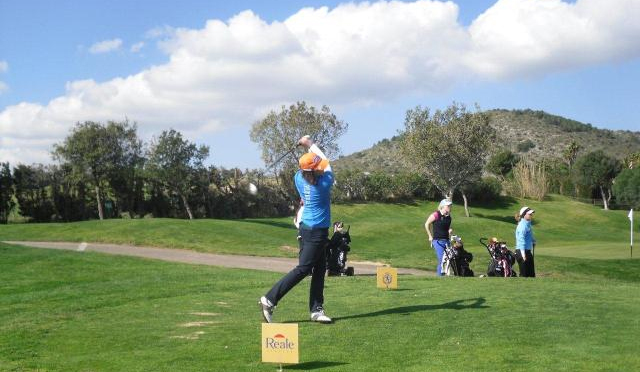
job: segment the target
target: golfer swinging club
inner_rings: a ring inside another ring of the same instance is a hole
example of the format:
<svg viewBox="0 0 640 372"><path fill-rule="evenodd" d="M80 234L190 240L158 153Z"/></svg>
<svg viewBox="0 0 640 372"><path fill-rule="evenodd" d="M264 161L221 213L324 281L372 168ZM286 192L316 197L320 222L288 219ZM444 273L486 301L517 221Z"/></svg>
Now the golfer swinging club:
<svg viewBox="0 0 640 372"><path fill-rule="evenodd" d="M302 242L298 265L273 286L269 292L259 300L265 322L271 323L274 309L281 299L296 285L312 272L312 276L310 288L309 307L312 321L324 323L331 323L331 319L325 313L323 308L324 298L323 293L326 267L325 248L328 242L328 230L331 223L330 210L330 195L334 180L334 176L328 160L324 154L313 142L308 136L304 136L297 143L310 150L299 159L300 170L294 176L295 184L299 194L304 203L304 208L299 227L299 233Z"/></svg>

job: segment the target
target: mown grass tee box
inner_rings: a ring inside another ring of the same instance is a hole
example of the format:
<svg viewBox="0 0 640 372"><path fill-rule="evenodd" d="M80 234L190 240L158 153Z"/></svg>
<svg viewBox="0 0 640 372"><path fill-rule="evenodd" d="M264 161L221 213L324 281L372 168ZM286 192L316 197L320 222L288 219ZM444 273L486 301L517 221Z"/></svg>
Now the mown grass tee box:
<svg viewBox="0 0 640 372"><path fill-rule="evenodd" d="M402 276L402 290L386 292L375 287L375 276L326 278L325 305L335 324L316 324L308 320L308 280L303 281L278 304L274 321L299 325L300 363L284 369L319 369L328 371L425 370L457 371L461 369L493 372L497 370L635 371L640 369L640 357L634 340L640 332L637 316L640 311L640 260L589 260L560 258L561 262L545 268L551 275L533 280L492 278L433 278ZM206 370L273 371L275 366L261 362L261 313L255 302L282 274L181 264L84 252L57 251L0 245L0 371L202 371Z"/></svg>

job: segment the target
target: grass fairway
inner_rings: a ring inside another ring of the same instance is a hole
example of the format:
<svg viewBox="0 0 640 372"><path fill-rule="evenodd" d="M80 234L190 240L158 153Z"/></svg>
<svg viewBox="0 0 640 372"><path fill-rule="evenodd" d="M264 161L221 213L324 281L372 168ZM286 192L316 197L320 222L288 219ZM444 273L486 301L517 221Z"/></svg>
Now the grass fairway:
<svg viewBox="0 0 640 372"><path fill-rule="evenodd" d="M90 221L69 223L0 225L0 240L80 241L131 244L136 245L191 249L204 252L266 256L297 257L296 233L290 218L271 218L273 219L217 220L209 219L195 220L155 219ZM604 211L596 207L559 196L553 196L544 202L509 200L489 206L471 206L472 218L466 218L460 205L454 207L453 229L465 239L465 248L477 256L471 267L478 273L486 269L487 252L478 242L478 238L496 236L506 241L513 249L515 224L513 215L524 203L536 209L534 229L538 243L537 256L573 257L605 259L629 257L629 224L626 211ZM350 259L380 261L396 266L435 269L435 255L428 245L423 226L427 215L437 208L434 202L418 202L414 204L358 204L333 206L333 219L344 221L352 226L351 233L353 240Z"/></svg>
<svg viewBox="0 0 640 372"><path fill-rule="evenodd" d="M640 355L635 342L640 331L638 316L640 312L640 261L563 259L542 262L544 270L561 272L563 276L534 279L426 278L400 277L400 291L376 290L374 277L328 278L325 294L328 312L337 321L331 325L310 324L307 311L308 281L301 283L282 301L275 314L277 321L300 323L301 363L286 370L359 371L399 370L406 371L506 371L640 371ZM31 249L0 244L0 371L274 371L276 366L260 364L260 316L255 302L281 275L273 273L186 265L98 254Z"/></svg>

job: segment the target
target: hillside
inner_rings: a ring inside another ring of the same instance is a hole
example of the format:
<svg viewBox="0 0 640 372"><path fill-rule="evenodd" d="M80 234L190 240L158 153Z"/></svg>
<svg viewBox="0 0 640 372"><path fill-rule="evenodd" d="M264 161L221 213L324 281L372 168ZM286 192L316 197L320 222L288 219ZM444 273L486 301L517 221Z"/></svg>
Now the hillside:
<svg viewBox="0 0 640 372"><path fill-rule="evenodd" d="M554 115L541 111L536 111L528 110L493 110L487 111L490 117L490 124L496 129L499 134L498 148L506 148L520 154L526 154L534 159L560 157L564 148L572 141L576 141L582 148L581 154L593 150L602 150L606 153L620 159L632 152L640 151L640 132L624 131L615 131L597 128L591 125ZM357 169L365 171L372 171L376 169L381 169L392 172L405 168L398 155L398 145L399 135L389 139L384 139L370 148L340 158L335 161L336 169Z"/></svg>

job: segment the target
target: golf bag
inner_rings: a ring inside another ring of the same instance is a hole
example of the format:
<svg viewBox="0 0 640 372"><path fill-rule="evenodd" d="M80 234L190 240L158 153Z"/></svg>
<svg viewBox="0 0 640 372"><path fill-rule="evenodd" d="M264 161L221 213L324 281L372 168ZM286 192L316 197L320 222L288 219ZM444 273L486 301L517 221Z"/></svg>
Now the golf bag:
<svg viewBox="0 0 640 372"><path fill-rule="evenodd" d="M489 244L486 244L487 238L481 238L480 243L485 246L491 258L491 260L488 266L487 276L510 277L514 277L518 275L516 273L513 269L513 265L515 264L516 260L515 254L509 250L505 242L499 242L496 238L492 238L489 240Z"/></svg>
<svg viewBox="0 0 640 372"><path fill-rule="evenodd" d="M347 255L350 250L350 245L351 240L349 232L350 226L345 229L343 222L338 221L334 223L333 227L334 229L334 234L330 240L326 250L327 260L327 270L328 276L354 276L354 267L346 267Z"/></svg>
<svg viewBox="0 0 640 372"><path fill-rule="evenodd" d="M451 241L445 248L441 269L442 273L447 276L460 276L473 277L474 273L470 268L469 263L473 260L473 255L465 250L463 244L462 239L455 235L451 237Z"/></svg>

